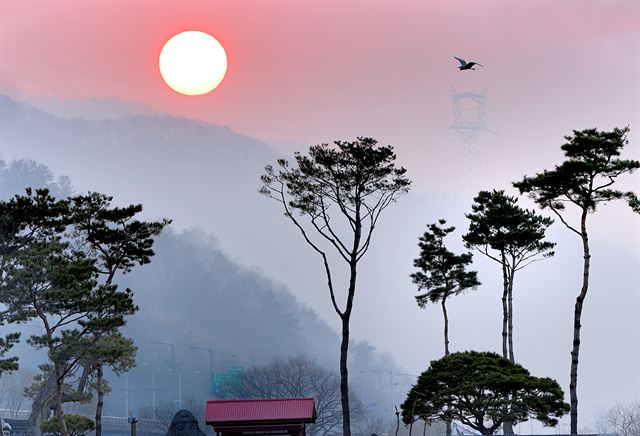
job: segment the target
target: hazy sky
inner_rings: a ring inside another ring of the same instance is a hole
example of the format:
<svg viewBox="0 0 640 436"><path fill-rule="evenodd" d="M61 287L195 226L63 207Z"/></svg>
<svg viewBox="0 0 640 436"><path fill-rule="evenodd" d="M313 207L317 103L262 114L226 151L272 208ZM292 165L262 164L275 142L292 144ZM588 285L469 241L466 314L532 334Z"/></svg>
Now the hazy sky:
<svg viewBox="0 0 640 436"><path fill-rule="evenodd" d="M168 112L203 119L268 138L291 138L313 142L367 134L395 144L409 163L415 157L425 158L424 150L444 138L436 131L451 125L450 86L460 90L486 90L488 97L487 125L511 142L498 145L512 150L519 147L511 135L520 134L528 140L558 139L572 127L624 125L638 120L639 24L640 5L635 1L543 1L511 2L463 1L441 2L175 2L6 1L1 2L0 80L30 93L72 97L103 96L139 101ZM211 33L227 48L230 70L218 90L202 97L184 97L167 89L157 70L157 57L164 42L172 35L189 28ZM458 72L453 55L478 61L487 67L476 71Z"/></svg>
<svg viewBox="0 0 640 436"><path fill-rule="evenodd" d="M488 133L482 137L483 175L488 184L502 183L541 168L558 158L562 136L577 128L633 125L640 117L640 5L637 1L419 2L174 2L4 1L0 3L0 84L19 88L26 93L73 97L115 97L140 102L169 113L206 120L263 138L283 147L365 135L393 144L415 180L443 189L456 188L448 176L457 176L442 159L456 165L460 159L456 133L445 129L452 124L450 90L487 92L486 123L498 136ZM229 60L228 74L218 89L203 97L185 97L166 88L157 69L157 57L165 41L172 35L187 29L203 30L215 36L225 46ZM485 64L475 71L458 72L453 55ZM506 162L521 161L517 169L505 167Z"/></svg>
<svg viewBox="0 0 640 436"><path fill-rule="evenodd" d="M52 96L68 98L113 97L149 106L158 111L212 122L263 139L285 154L313 143L366 135L396 146L399 161L408 168L417 195L448 195L464 199L465 156L460 154L458 133L447 129L452 123L451 90L486 92L486 124L493 132L482 133L479 144L478 178L473 185L508 188L510 182L560 162L562 137L576 128L630 126L632 131L626 157L640 159L640 1L557 1L345 2L65 1L0 1L0 87L16 89L28 96ZM215 36L227 50L230 70L219 88L204 97L185 97L166 88L157 69L157 56L168 37L185 30L202 30ZM410 304L415 311L410 318L427 317L409 301L394 306L394 298L381 294L383 308L367 299L353 321L368 333L355 335L391 352L412 371L419 371L428 354L410 351L380 323L361 320L371 312L400 320ZM622 252L631 270L640 262L640 225L622 205L609 207L593 219L594 244ZM566 268L550 267L523 276L530 281L546 270L544 285L553 286L553 273L576 273L580 260L567 253L560 258ZM610 389L606 402L640 397L640 376L635 371L630 385ZM410 265L405 257L389 259L380 249L371 258L372 265L388 265L403 271L403 286L407 286ZM569 344L571 304L575 296L569 292L552 312L563 316L562 343ZM633 303L620 316L637 318L639 276L636 270L633 284L619 283ZM333 318L325 295L300 297L329 320ZM460 73L453 55L482 63L486 67ZM562 346L558 372L550 375L567 378L569 346ZM441 321L437 312L431 312L431 320L417 329L431 328L439 334ZM621 355L628 362L640 363L638 343ZM401 229L412 247L423 226ZM382 248L401 236L379 228ZM533 345L527 352L534 367L545 368ZM295 288L304 281L281 274L275 278ZM545 303L532 297L519 303L545 311ZM466 320L481 324L485 316L467 309ZM533 310L521 324L536 326L540 312ZM636 173L624 186L639 191L640 179ZM608 304L605 291L586 305ZM606 353L619 353L601 332ZM539 339L532 328L524 339L534 345ZM398 285L388 277L375 279L376 284ZM638 322L630 322L632 338L638 339ZM270 268L271 264L249 259L259 267ZM596 365L588 372L594 377L600 370ZM607 388L594 384L589 392ZM452 304L453 313L463 305ZM591 401L592 410L601 403Z"/></svg>

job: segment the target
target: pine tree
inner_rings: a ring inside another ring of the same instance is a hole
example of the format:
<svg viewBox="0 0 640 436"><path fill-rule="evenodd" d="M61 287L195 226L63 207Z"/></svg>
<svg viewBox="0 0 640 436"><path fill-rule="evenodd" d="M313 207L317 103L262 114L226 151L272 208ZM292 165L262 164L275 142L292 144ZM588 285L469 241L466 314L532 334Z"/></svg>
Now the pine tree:
<svg viewBox="0 0 640 436"><path fill-rule="evenodd" d="M413 281L417 285L420 291L427 291L415 297L419 306L424 307L429 303L441 303L444 321L444 345L445 355L449 355L449 323L446 305L447 299L453 296L458 295L470 289L475 289L481 284L477 279L477 271L466 271L472 260L472 253L457 255L447 249L444 243L444 238L455 230L455 227L443 227L447 222L442 218L438 223L430 224L427 231L421 236L419 242L420 256L414 260L414 266L420 270L410 275Z"/></svg>
<svg viewBox="0 0 640 436"><path fill-rule="evenodd" d="M504 191L482 191L475 197L472 212L466 215L470 222L469 231L463 238L468 248L473 248L496 262L501 266L503 281L502 303L503 309L503 321L502 340L503 356L515 363L513 340L513 287L516 273L534 262L548 258L554 255L553 249L555 244L544 240L546 230L553 220L541 216L532 211L525 210L518 206L516 198L505 195Z"/></svg>
<svg viewBox="0 0 640 436"><path fill-rule="evenodd" d="M350 333L350 324L356 287L358 264L370 247L373 231L383 210L409 190L410 181L405 177L406 170L395 166L395 155L391 146L378 146L376 140L362 137L352 142L334 141L335 149L326 144L312 146L307 156L296 152L295 159L298 167L291 167L285 159L277 160L281 170L277 171L270 165L265 168L266 172L261 178L262 184L261 193L281 203L286 216L298 229L306 242L322 259L332 305L342 324L340 355L341 397L343 436L351 436L347 359ZM323 243L336 252L347 265L349 279L346 291L346 303L342 309L338 303L326 248ZM339 234L344 227L346 233Z"/></svg>
<svg viewBox="0 0 640 436"><path fill-rule="evenodd" d="M525 177L513 185L523 193L528 193L542 209L549 209L556 215L568 230L580 238L583 249L583 262L582 285L574 307L573 340L571 355L570 384L571 416L571 434L576 435L578 431L578 397L577 392L581 321L583 306L588 292L591 257L587 224L588 216L596 211L597 207L614 200L626 200L634 212L640 213L640 203L636 194L630 191L626 192L611 188L620 176L631 173L640 167L640 161L619 159L622 150L627 143L628 127L620 129L616 128L611 131L599 131L595 128L580 131L574 130L572 135L565 137L567 142L561 146L566 159L552 170L546 170L531 177ZM567 205L576 206L580 214L579 225L571 224L565 210Z"/></svg>

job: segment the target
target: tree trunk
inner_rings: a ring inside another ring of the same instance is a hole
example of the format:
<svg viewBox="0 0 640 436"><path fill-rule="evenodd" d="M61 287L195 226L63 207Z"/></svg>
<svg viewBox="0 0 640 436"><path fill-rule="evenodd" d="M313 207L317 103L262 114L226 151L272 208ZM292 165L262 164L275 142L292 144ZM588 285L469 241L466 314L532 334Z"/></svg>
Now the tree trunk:
<svg viewBox="0 0 640 436"><path fill-rule="evenodd" d="M446 307L446 297L444 297L441 303L443 312L444 320L444 340L445 356L450 354L449 349L448 325L448 319Z"/></svg>
<svg viewBox="0 0 640 436"><path fill-rule="evenodd" d="M513 426L512 422L508 421L505 421L503 424L503 434L508 435L513 435L514 433Z"/></svg>
<svg viewBox="0 0 640 436"><path fill-rule="evenodd" d="M513 341L513 296L512 294L514 277L513 276L515 271L511 271L508 284L508 340L509 360L515 363Z"/></svg>
<svg viewBox="0 0 640 436"><path fill-rule="evenodd" d="M33 399L31 409L31 413L28 421L27 436L39 436L41 433L39 426L43 418L48 418L45 413L49 412L49 406L54 395L55 391L55 374L50 374L45 384Z"/></svg>
<svg viewBox="0 0 640 436"><path fill-rule="evenodd" d="M441 304L443 312L444 320L444 336L445 356L450 354L449 349L448 325L448 319L446 307L446 295L442 300ZM446 430L446 436L451 436L451 420L447 419L445 422Z"/></svg>
<svg viewBox="0 0 640 436"><path fill-rule="evenodd" d="M503 294L502 298L503 312L503 330L502 334L503 342L503 357L513 362L513 348L512 331L513 327L512 320L512 298L513 276L514 272L508 270L506 258L503 252L500 260L502 260L503 278ZM513 424L511 421L505 420L503 424L503 434L508 435L514 435ZM505 415L509 413L509 407L505 407L503 411Z"/></svg>
<svg viewBox="0 0 640 436"><path fill-rule="evenodd" d="M503 311L502 330L502 350L503 356L506 360L508 357L508 335L507 331L508 321L508 307L507 303L508 293L508 279L506 265L506 260L503 252L501 258L502 263L503 281L502 307Z"/></svg>
<svg viewBox="0 0 640 436"><path fill-rule="evenodd" d="M347 363L349 340L349 323L350 315L345 315L342 319L342 339L340 351L340 383L341 399L343 422L343 436L351 436L350 427L350 412L349 401L348 372Z"/></svg>
<svg viewBox="0 0 640 436"><path fill-rule="evenodd" d="M55 403L56 415L58 422L60 434L62 436L69 436L69 434L64 415L62 400L63 383L62 376L62 372L59 364L54 362L54 374L56 378L55 396L54 397Z"/></svg>
<svg viewBox="0 0 640 436"><path fill-rule="evenodd" d="M400 413L397 408L398 407L394 406L395 408L396 421L396 425L395 436L398 436L398 434L400 423Z"/></svg>
<svg viewBox="0 0 640 436"><path fill-rule="evenodd" d="M97 400L95 420L95 436L101 436L102 434L101 420L104 402L104 378L103 369L102 365L98 365L97 372Z"/></svg>
<svg viewBox="0 0 640 436"><path fill-rule="evenodd" d="M356 206L356 213L354 233L353 247L350 254L349 266L350 270L350 278L346 305L344 311L340 316L342 323L342 338L340 352L340 381L341 401L343 420L343 436L351 436L350 421L349 387L348 382L348 370L347 365L349 341L349 326L356 286L357 272L358 252L360 245L362 226L360 218L359 206Z"/></svg>
<svg viewBox="0 0 640 436"><path fill-rule="evenodd" d="M574 321L573 344L571 355L570 388L570 402L571 410L570 414L571 422L571 435L578 435L578 405L577 386L580 340L581 317L584 301L588 290L589 282L590 258L590 253L587 230L586 228L587 210L585 207L581 217L581 235L583 246L583 278L582 287L580 293L576 299L574 314Z"/></svg>

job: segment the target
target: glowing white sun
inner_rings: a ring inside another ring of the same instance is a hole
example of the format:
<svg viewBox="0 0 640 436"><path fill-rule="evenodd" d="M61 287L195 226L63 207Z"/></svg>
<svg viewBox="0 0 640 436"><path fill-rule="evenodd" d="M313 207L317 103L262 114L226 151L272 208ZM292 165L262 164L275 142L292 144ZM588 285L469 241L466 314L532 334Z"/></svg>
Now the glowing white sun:
<svg viewBox="0 0 640 436"><path fill-rule="evenodd" d="M208 93L217 87L222 81L227 70L227 58L225 50L219 42L209 34L198 31L185 31L174 36L167 41L161 51L159 58L159 66L162 77L169 87L182 94L189 95L200 95Z"/></svg>

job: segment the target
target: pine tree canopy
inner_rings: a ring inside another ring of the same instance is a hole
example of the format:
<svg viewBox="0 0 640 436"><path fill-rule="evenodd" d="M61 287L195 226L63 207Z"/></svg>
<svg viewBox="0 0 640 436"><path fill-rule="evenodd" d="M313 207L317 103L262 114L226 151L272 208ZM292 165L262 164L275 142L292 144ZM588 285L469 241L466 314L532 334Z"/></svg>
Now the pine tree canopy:
<svg viewBox="0 0 640 436"><path fill-rule="evenodd" d="M540 378L532 376L527 369L500 356L496 353L471 351L450 354L432 362L427 370L421 374L402 405L403 420L407 424L416 419L423 419L427 421L442 420L456 420L484 434L493 434L506 420L515 423L526 421L530 416L548 426L555 426L560 418L569 411L569 405L563 401L564 393L556 381L549 378Z"/></svg>

